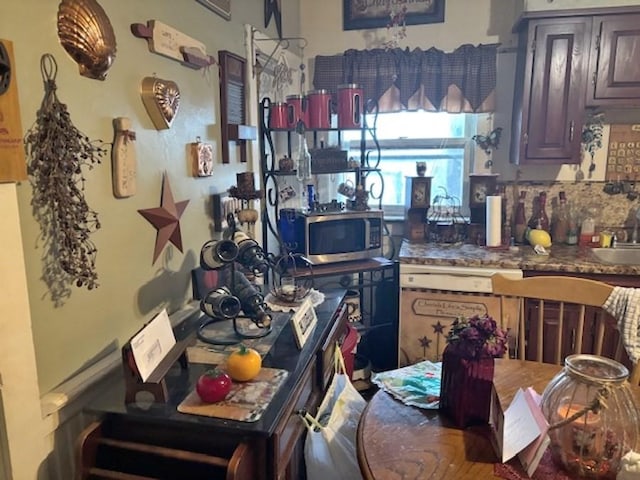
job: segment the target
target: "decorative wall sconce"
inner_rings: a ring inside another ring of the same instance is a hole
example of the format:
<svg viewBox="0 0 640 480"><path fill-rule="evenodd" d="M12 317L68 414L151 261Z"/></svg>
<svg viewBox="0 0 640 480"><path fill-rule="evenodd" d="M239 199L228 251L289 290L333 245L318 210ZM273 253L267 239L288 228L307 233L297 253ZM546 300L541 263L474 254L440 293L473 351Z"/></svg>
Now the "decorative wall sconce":
<svg viewBox="0 0 640 480"><path fill-rule="evenodd" d="M62 0L59 6L57 17L58 36L62 46L79 65L80 74L89 78L100 80L105 80L107 71L112 65L116 55L116 41L113 28L104 10L95 0Z"/></svg>

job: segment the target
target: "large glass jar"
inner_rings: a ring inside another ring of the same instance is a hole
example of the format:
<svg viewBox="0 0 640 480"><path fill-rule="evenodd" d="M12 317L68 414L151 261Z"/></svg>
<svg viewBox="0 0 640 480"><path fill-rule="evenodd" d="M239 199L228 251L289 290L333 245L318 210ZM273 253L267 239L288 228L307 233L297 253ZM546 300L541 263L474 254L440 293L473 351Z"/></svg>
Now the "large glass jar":
<svg viewBox="0 0 640 480"><path fill-rule="evenodd" d="M550 448L553 458L571 473L585 478L614 479L620 467L621 457L636 447L638 436L638 415L627 379L629 374L628 368L613 360L595 355L577 354L566 357L564 369L553 378L544 391L541 404L542 410L549 423Z"/></svg>

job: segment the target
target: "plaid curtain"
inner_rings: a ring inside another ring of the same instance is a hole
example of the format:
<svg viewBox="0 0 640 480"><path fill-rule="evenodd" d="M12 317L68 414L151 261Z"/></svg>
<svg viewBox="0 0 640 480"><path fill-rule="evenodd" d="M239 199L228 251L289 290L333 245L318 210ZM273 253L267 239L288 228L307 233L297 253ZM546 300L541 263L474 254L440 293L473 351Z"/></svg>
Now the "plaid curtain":
<svg viewBox="0 0 640 480"><path fill-rule="evenodd" d="M431 111L464 112L490 112L495 110L495 98L497 44L475 46L463 45L449 54L435 48L424 51L418 48L411 51L399 49L347 50L341 55L315 57L314 84L315 89L328 89L336 99L338 84L357 83L363 88L365 98L378 101L380 111L414 110L420 108Z"/></svg>

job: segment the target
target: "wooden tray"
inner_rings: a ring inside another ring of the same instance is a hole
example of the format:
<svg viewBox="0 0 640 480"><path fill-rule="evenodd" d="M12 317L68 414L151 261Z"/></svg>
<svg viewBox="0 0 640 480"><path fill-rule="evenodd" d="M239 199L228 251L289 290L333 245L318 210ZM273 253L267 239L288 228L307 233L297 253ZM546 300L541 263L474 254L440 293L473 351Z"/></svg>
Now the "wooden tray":
<svg viewBox="0 0 640 480"><path fill-rule="evenodd" d="M177 408L179 412L183 413L227 419L248 422L254 422L258 420L266 409L288 375L286 370L263 367L256 378L247 382L235 382L228 396L224 401L215 403L203 403L194 389L180 404Z"/></svg>

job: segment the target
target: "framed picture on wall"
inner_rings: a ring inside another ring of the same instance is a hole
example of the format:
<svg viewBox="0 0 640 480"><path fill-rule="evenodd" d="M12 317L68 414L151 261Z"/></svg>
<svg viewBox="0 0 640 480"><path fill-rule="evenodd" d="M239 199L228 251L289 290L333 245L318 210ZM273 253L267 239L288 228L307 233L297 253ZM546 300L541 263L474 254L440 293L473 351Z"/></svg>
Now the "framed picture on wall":
<svg viewBox="0 0 640 480"><path fill-rule="evenodd" d="M387 27L390 21L390 6L393 0L387 0L383 2L372 2L368 0L343 0L343 30L354 30L376 28L383 28ZM412 2L406 2L405 25L415 25L435 23L440 23L444 22L445 0L419 0ZM402 5L399 1L393 3Z"/></svg>
<svg viewBox="0 0 640 480"><path fill-rule="evenodd" d="M231 0L195 0L199 3L216 13L222 17L227 20L231 20Z"/></svg>

